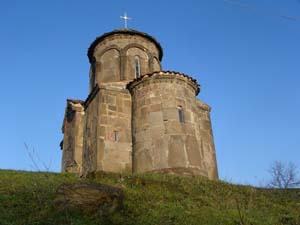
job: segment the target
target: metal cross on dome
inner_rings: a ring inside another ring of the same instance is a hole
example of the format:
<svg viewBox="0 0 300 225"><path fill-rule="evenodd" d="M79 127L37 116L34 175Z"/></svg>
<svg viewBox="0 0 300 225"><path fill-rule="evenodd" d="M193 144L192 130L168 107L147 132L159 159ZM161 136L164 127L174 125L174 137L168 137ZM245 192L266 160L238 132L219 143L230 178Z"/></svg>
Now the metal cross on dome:
<svg viewBox="0 0 300 225"><path fill-rule="evenodd" d="M121 19L124 19L124 28L127 29L127 20L131 20L133 18L128 17L126 12L125 11L124 16L120 16Z"/></svg>

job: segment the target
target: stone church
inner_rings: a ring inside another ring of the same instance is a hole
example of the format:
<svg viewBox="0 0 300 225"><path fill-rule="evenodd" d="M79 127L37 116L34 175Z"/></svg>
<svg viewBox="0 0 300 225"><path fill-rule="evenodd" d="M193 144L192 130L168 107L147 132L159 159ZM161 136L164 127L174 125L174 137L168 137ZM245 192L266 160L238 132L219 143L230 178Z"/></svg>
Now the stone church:
<svg viewBox="0 0 300 225"><path fill-rule="evenodd" d="M89 94L85 100L68 99L62 129L64 136L61 143L62 153L62 171L84 174L95 171L125 172L140 173L151 171L161 171L182 174L202 175L212 179L218 179L218 174L215 150L210 117L210 107L196 97L201 90L195 79L182 73L171 71L163 71L161 67L163 52L161 45L154 37L139 31L128 29L121 29L106 33L96 38L89 47L87 55L90 63L89 80Z"/></svg>

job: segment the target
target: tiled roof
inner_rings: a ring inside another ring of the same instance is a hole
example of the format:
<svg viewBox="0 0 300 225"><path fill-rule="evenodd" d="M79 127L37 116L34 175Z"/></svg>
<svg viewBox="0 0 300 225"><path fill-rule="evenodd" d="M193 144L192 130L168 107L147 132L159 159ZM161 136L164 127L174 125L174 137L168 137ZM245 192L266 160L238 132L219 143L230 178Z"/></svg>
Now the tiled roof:
<svg viewBox="0 0 300 225"><path fill-rule="evenodd" d="M163 52L162 48L160 44L155 38L151 36L146 33L135 30L129 29L118 29L113 31L105 33L94 40L88 49L88 53L87 54L90 62L92 62L93 54L95 47L105 38L111 35L116 34L123 34L134 35L138 35L146 38L155 43L159 51L159 60L161 60L163 56Z"/></svg>
<svg viewBox="0 0 300 225"><path fill-rule="evenodd" d="M155 72L144 74L137 78L127 84L127 88L132 84L135 82L139 81L147 77L150 77L154 75L179 75L185 77L196 84L197 88L196 95L200 92L200 86L197 82L197 80L183 73L178 72L174 71L155 71Z"/></svg>

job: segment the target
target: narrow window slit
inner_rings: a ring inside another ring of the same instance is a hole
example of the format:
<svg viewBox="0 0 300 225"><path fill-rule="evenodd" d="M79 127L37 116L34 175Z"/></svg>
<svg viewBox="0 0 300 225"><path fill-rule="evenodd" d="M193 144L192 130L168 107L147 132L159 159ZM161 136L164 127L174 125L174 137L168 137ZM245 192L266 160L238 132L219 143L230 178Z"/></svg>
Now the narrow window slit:
<svg viewBox="0 0 300 225"><path fill-rule="evenodd" d="M118 142L119 137L118 136L118 131L114 131L114 141L117 142Z"/></svg>
<svg viewBox="0 0 300 225"><path fill-rule="evenodd" d="M135 56L134 60L135 66L135 78L141 77L140 76L140 61L139 56Z"/></svg>
<svg viewBox="0 0 300 225"><path fill-rule="evenodd" d="M178 112L179 122L182 123L184 122L184 114L182 106L178 106L177 108Z"/></svg>

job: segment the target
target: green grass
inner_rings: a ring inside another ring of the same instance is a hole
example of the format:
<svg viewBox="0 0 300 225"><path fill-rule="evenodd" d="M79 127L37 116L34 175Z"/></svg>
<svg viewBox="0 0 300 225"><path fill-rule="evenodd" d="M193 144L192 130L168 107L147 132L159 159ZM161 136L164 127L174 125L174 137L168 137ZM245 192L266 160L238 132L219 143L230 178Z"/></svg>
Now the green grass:
<svg viewBox="0 0 300 225"><path fill-rule="evenodd" d="M102 173L93 174L87 179L92 182L101 183L122 187L124 191L123 209L109 216L87 215L76 212L56 212L51 205L57 188L61 183L73 183L79 180L75 175L69 174L44 173L0 170L0 225L24 225L71 224L75 225L116 224L128 225L138 224L142 225L153 224L167 225L171 224L190 225L194 224L203 225L300 225L300 189L284 190L260 189L247 186L234 185L218 181L210 181L201 177L181 177L173 175L155 174L133 175Z"/></svg>

